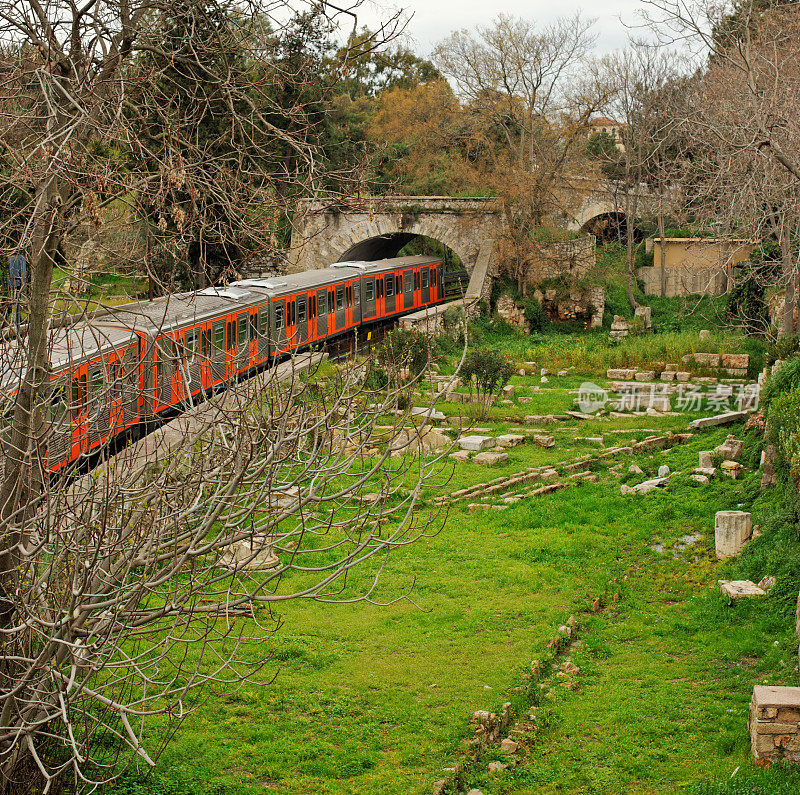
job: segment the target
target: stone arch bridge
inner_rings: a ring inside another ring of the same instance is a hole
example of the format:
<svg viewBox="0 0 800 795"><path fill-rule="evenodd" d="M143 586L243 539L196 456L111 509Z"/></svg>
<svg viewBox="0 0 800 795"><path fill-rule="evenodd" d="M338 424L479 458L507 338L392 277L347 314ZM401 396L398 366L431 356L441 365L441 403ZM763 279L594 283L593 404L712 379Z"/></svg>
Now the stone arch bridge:
<svg viewBox="0 0 800 795"><path fill-rule="evenodd" d="M318 200L300 200L293 222L292 241L289 257L289 272L296 272L325 267L340 261L372 260L396 256L403 247L417 236L424 236L439 241L457 254L467 271L482 282L490 266L494 244L502 232L505 220L501 202L493 198L470 197L466 198L415 196L389 196L358 199L336 204ZM595 219L606 214L619 214L619 208L613 200L611 192L594 191L585 196L574 217L564 219L565 227L578 231Z"/></svg>

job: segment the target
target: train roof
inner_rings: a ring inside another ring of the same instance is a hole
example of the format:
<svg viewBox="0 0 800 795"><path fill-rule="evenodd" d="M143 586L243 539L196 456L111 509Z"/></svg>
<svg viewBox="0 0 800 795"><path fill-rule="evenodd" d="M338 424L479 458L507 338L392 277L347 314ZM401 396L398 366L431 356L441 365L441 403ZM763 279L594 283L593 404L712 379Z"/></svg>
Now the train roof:
<svg viewBox="0 0 800 795"><path fill-rule="evenodd" d="M345 280L392 271L405 267L431 265L441 262L441 258L435 258L420 256L399 257L375 261L348 261L335 263L327 268L310 270L278 277L246 279L232 283L233 288L265 290L272 298L293 294L298 291L320 288Z"/></svg>
<svg viewBox="0 0 800 795"><path fill-rule="evenodd" d="M49 340L49 358L51 369L57 371L96 357L113 350L122 350L138 340L136 333L130 329L100 326L87 320L82 320L68 327L62 327L51 330ZM21 380L27 368L27 353L19 339L14 339L4 344L0 349L0 389L14 389Z"/></svg>
<svg viewBox="0 0 800 795"><path fill-rule="evenodd" d="M195 292L170 295L151 301L126 304L112 310L94 323L103 326L120 326L142 332L160 332L202 321L216 316L263 303L265 298L271 299L301 291L324 287L341 281L408 267L439 263L441 259L423 256L410 256L367 262L340 262L330 267L281 276L246 279L234 282L226 287L211 287Z"/></svg>

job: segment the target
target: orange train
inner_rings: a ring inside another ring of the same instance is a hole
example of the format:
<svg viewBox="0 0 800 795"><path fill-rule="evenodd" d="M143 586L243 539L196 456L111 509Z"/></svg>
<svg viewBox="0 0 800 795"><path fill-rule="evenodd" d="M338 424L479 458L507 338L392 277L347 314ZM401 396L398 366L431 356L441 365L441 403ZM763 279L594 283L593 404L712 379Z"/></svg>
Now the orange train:
<svg viewBox="0 0 800 795"><path fill-rule="evenodd" d="M130 304L115 308L112 314L54 331L51 340L52 385L46 455L47 470L55 472L96 450L116 436L189 402L192 398L270 363L278 357L444 301L444 267L441 259L417 256L369 262L345 262L323 269L280 277L248 279L191 293L169 295L151 302ZM21 351L6 347L5 382L7 390L21 377L25 361Z"/></svg>

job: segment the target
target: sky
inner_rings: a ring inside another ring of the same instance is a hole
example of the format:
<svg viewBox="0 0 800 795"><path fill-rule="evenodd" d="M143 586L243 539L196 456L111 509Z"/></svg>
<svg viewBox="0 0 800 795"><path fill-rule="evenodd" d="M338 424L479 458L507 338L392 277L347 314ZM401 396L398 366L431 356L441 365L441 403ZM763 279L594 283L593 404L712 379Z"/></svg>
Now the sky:
<svg viewBox="0 0 800 795"><path fill-rule="evenodd" d="M598 19L594 29L598 35L596 54L601 54L624 46L629 32L623 23L637 24L637 11L645 7L641 0L596 0L592 3L577 3L570 0L502 0L495 2L484 0L366 0L359 12L359 23L374 28L379 21L390 16L392 11L402 9L412 16L406 31L412 49L424 56L428 55L435 44L453 31L464 28L471 29L478 25L488 23L500 12L546 23L557 16L570 15L580 8L584 16Z"/></svg>

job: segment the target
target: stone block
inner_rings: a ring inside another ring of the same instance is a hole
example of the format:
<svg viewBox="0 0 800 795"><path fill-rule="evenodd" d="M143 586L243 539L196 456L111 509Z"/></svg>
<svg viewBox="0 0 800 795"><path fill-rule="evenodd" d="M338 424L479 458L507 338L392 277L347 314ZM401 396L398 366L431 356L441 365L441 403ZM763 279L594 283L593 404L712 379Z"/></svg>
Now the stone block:
<svg viewBox="0 0 800 795"><path fill-rule="evenodd" d="M700 474L692 474L691 479L703 485L707 485L711 482L708 476Z"/></svg>
<svg viewBox="0 0 800 795"><path fill-rule="evenodd" d="M663 370L667 371L668 372L677 372L678 368L679 367L675 364L665 364Z"/></svg>
<svg viewBox="0 0 800 795"><path fill-rule="evenodd" d="M525 442L525 436L520 434L504 434L496 437L496 441L499 446L504 448L515 447Z"/></svg>
<svg viewBox="0 0 800 795"><path fill-rule="evenodd" d="M555 446L555 438L550 435L544 435L539 434L531 436L531 441L541 447L546 448L551 448Z"/></svg>
<svg viewBox="0 0 800 795"><path fill-rule="evenodd" d="M721 359L722 366L726 368L739 369L747 370L749 366L750 358L748 354L722 354Z"/></svg>
<svg viewBox="0 0 800 795"><path fill-rule="evenodd" d="M634 369L607 369L607 377L610 379L629 380L633 379L637 371Z"/></svg>
<svg viewBox="0 0 800 795"><path fill-rule="evenodd" d="M744 467L736 461L726 460L721 463L720 468L722 470L723 474L732 479L738 479L743 473Z"/></svg>
<svg viewBox="0 0 800 795"><path fill-rule="evenodd" d="M458 443L462 450L477 452L489 449L496 445L495 437L475 435L459 436Z"/></svg>
<svg viewBox="0 0 800 795"><path fill-rule="evenodd" d="M713 468L713 451L699 451L699 468L704 469Z"/></svg>
<svg viewBox="0 0 800 795"><path fill-rule="evenodd" d="M721 456L725 459L732 461L738 461L742 454L745 441L739 440L732 436L728 436L725 442L714 449L714 453Z"/></svg>
<svg viewBox="0 0 800 795"><path fill-rule="evenodd" d="M642 324L645 329L652 329L653 326L652 321L652 311L651 307L644 306L640 306L635 309L635 318L640 319Z"/></svg>
<svg viewBox="0 0 800 795"><path fill-rule="evenodd" d="M502 388L501 393L502 397L506 398L510 398L514 396L515 390L515 385L509 384Z"/></svg>
<svg viewBox="0 0 800 795"><path fill-rule="evenodd" d="M702 340L707 340L711 338L711 331L706 329L700 330L699 337Z"/></svg>
<svg viewBox="0 0 800 795"><path fill-rule="evenodd" d="M656 374L654 371L641 371L635 374L635 380L641 382L649 382L655 380Z"/></svg>
<svg viewBox="0 0 800 795"><path fill-rule="evenodd" d="M676 376L676 371L664 370L660 375L660 380L666 382L670 381L674 381Z"/></svg>
<svg viewBox="0 0 800 795"><path fill-rule="evenodd" d="M722 593L726 595L732 600L755 597L762 597L766 595L765 591L750 580L740 581L732 581L720 580L719 583Z"/></svg>
<svg viewBox="0 0 800 795"><path fill-rule="evenodd" d="M742 379L746 378L748 370L744 368L725 368L725 373L732 378L737 379Z"/></svg>
<svg viewBox="0 0 800 795"><path fill-rule="evenodd" d="M749 709L749 726L752 754L757 759L767 761L777 761L781 760L798 761L800 757L800 687L755 686Z"/></svg>
<svg viewBox="0 0 800 795"><path fill-rule="evenodd" d="M501 452L484 451L476 454L471 460L475 463L482 464L488 466L494 466L508 461L509 457L507 453Z"/></svg>
<svg viewBox="0 0 800 795"><path fill-rule="evenodd" d="M747 419L750 413L746 411L732 411L708 417L699 418L690 422L689 427L694 430L710 427L721 426L727 425Z"/></svg>
<svg viewBox="0 0 800 795"><path fill-rule="evenodd" d="M430 407L412 407L411 412L411 416L417 418L421 418L427 421L434 422L442 422L446 420L446 416L443 412L433 409Z"/></svg>
<svg viewBox="0 0 800 795"><path fill-rule="evenodd" d="M704 353L695 353L694 356L695 361L699 364L710 367L718 367L720 364L720 357L718 354Z"/></svg>
<svg viewBox="0 0 800 795"><path fill-rule="evenodd" d="M671 411L671 402L668 396L657 395L659 396L652 396L648 401L648 410L651 409L661 412L667 412Z"/></svg>
<svg viewBox="0 0 800 795"><path fill-rule="evenodd" d="M737 511L718 511L715 516L715 546L717 559L722 559L738 555L744 545L752 537L752 513Z"/></svg>
<svg viewBox="0 0 800 795"><path fill-rule="evenodd" d="M688 382L691 378L691 373L684 371L677 371L676 374L676 380L680 382Z"/></svg>
<svg viewBox="0 0 800 795"><path fill-rule="evenodd" d="M702 475L710 479L716 476L717 471L715 467L700 467L695 470L696 474Z"/></svg>
<svg viewBox="0 0 800 795"><path fill-rule="evenodd" d="M469 460L470 456L470 452L466 450L459 450L450 454L449 457L455 461L460 462L465 462Z"/></svg>

